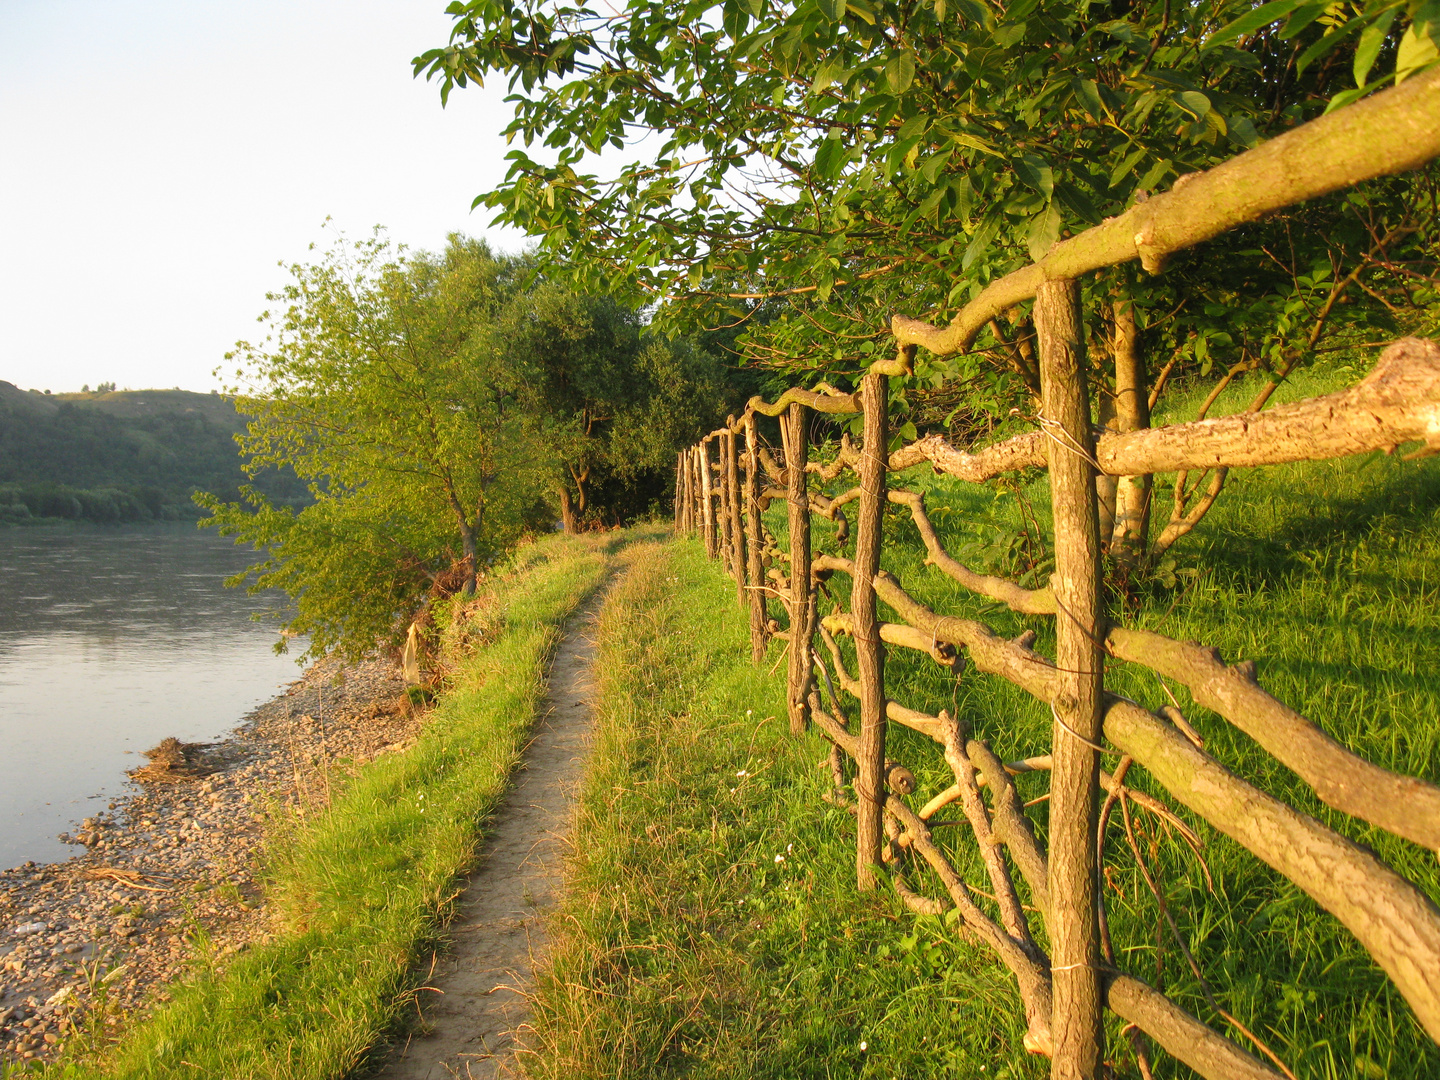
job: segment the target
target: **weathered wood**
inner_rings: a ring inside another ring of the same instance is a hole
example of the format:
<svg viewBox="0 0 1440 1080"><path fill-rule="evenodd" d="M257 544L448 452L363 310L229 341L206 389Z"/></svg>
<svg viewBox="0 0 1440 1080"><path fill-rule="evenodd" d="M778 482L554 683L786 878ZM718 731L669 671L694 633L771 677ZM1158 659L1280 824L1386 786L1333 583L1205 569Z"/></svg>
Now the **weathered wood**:
<svg viewBox="0 0 1440 1080"><path fill-rule="evenodd" d="M674 482L674 516L673 527L676 533L681 532L683 513L683 452L677 454Z"/></svg>
<svg viewBox="0 0 1440 1080"><path fill-rule="evenodd" d="M747 575L746 538L742 519L739 468L735 435L727 431L722 438L722 452L724 456L726 472L725 476L729 523L731 573L736 583L737 603L742 611L747 610Z"/></svg>
<svg viewBox="0 0 1440 1080"><path fill-rule="evenodd" d="M1404 338L1385 349L1373 370L1358 384L1341 391L1256 413L1248 411L1229 416L1130 432L1101 435L1094 452L1101 471L1116 477L1175 471L1272 465L1304 460L1322 460L1379 450L1389 452L1406 443L1421 442L1430 450L1440 450L1440 344L1417 338ZM951 447L941 436L928 436L895 451L889 458L892 471L928 461L938 470L971 482L983 482L1010 470L1047 465L1044 434L1032 431L970 454Z"/></svg>
<svg viewBox="0 0 1440 1080"><path fill-rule="evenodd" d="M1146 666L1188 687L1195 702L1217 713L1256 740L1263 748L1312 787L1325 803L1432 850L1440 851L1440 788L1419 778L1402 775L1373 764L1351 752L1307 719L1270 695L1255 680L1253 665L1226 666L1214 649L1177 641L1152 632L1112 627L1105 641L1113 656Z"/></svg>
<svg viewBox="0 0 1440 1080"><path fill-rule="evenodd" d="M941 542L926 511L923 494L901 489L890 489L887 494L890 502L906 506L910 512L928 552L926 561L972 591L1004 603L1017 613L1052 614L1056 613L1055 599L1050 587L1028 590L1006 579L972 571L950 555Z"/></svg>
<svg viewBox="0 0 1440 1080"><path fill-rule="evenodd" d="M902 315L892 317L892 331L901 345L919 345L941 356L968 348L988 321L1035 295L1045 281L1075 279L1100 268L1139 259L1147 271L1158 272L1167 256L1285 207L1377 177L1415 169L1440 154L1440 69L1409 79L1394 88L1300 126L1210 170L1179 177L1172 190L1139 203L1122 214L1053 246L1042 260L993 282L941 329Z"/></svg>
<svg viewBox="0 0 1440 1080"><path fill-rule="evenodd" d="M859 749L855 785L858 806L857 825L857 886L862 890L874 889L881 860L884 794L881 782L885 749L884 648L880 639L875 597L874 578L880 563L888 442L888 377L877 372L865 375L860 393L864 410L863 442L858 466L861 494L858 507L854 571L852 575L851 610L861 696Z"/></svg>
<svg viewBox="0 0 1440 1080"><path fill-rule="evenodd" d="M808 725L808 696L813 683L813 672L810 647L816 611L815 593L811 571L810 513L807 489L809 418L807 407L798 401L790 404L781 425L786 467L788 525L790 549L790 642L787 679L787 703L791 732L801 734Z"/></svg>
<svg viewBox="0 0 1440 1080"><path fill-rule="evenodd" d="M1150 416L1144 354L1140 344L1133 301L1126 295L1116 299L1113 306L1113 349L1115 365L1114 424L1117 433L1124 434L1149 428ZM1114 524L1108 540L1113 550L1123 558L1134 559L1143 555L1148 542L1152 477L1148 474L1116 477Z"/></svg>
<svg viewBox="0 0 1440 1080"><path fill-rule="evenodd" d="M1102 567L1098 533L1093 444L1089 403L1085 382L1085 339L1080 317L1078 285L1072 280L1043 282L1036 295L1034 315L1038 341L1043 404L1041 422L1047 435L1056 567L1051 583L1059 613L1056 624L1057 695L1053 698L1053 764L1050 804L1049 878L1055 1045L1051 1074L1057 1080L1096 1080L1103 1064L1104 1044L1099 976L1100 955L1096 903L1098 872L1096 850L1099 758L1094 746L1101 737L1103 654L1100 648Z"/></svg>
<svg viewBox="0 0 1440 1080"><path fill-rule="evenodd" d="M1431 1038L1440 1041L1440 911L1425 894L1374 855L1297 810L1246 783L1194 745L1180 731L1132 702L1111 698L1105 713L1105 736L1153 775L1173 796L1293 882L1349 928L1400 991Z"/></svg>
<svg viewBox="0 0 1440 1080"><path fill-rule="evenodd" d="M775 403L766 403L758 396L752 397L747 404L747 410L773 417L778 416L793 404L801 404L817 411L834 415L853 414L861 412L860 394L854 393L844 393L824 383L819 383L814 391L796 388L787 389Z"/></svg>
<svg viewBox="0 0 1440 1080"><path fill-rule="evenodd" d="M699 457L704 537L707 555L712 560L716 558L718 553L718 542L714 501L714 483L709 453L710 438L706 437L699 443Z"/></svg>
<svg viewBox="0 0 1440 1080"><path fill-rule="evenodd" d="M759 664L764 658L768 643L765 580L762 552L761 510L759 503L759 479L758 440L753 412L746 412L743 424L745 443L744 466L744 508L746 552L746 605L748 612L753 661Z"/></svg>
<svg viewBox="0 0 1440 1080"><path fill-rule="evenodd" d="M1182 1009L1167 997L1141 980L1129 975L1107 972L1102 980L1106 1006L1119 1016L1140 1028L1170 1054L1209 1080L1282 1080L1280 1074Z"/></svg>

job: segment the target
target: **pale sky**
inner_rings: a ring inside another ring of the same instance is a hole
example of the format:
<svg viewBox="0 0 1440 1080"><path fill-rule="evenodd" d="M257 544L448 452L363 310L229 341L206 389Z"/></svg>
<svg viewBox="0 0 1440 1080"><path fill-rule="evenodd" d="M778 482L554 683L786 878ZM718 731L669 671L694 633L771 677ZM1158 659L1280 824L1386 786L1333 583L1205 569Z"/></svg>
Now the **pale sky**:
<svg viewBox="0 0 1440 1080"><path fill-rule="evenodd" d="M503 178L507 147L498 134L512 116L501 84L456 91L442 111L437 85L411 78L410 58L446 41L451 22L439 0L0 0L0 380L57 393L112 380L122 387L207 390L218 385L211 373L237 338L258 336L264 293L287 280L277 261L305 260L310 242L327 242L326 217L355 237L382 223L395 240L435 250L454 229L485 237L501 250L520 250L524 236L487 227L490 211L469 212L471 199Z"/></svg>

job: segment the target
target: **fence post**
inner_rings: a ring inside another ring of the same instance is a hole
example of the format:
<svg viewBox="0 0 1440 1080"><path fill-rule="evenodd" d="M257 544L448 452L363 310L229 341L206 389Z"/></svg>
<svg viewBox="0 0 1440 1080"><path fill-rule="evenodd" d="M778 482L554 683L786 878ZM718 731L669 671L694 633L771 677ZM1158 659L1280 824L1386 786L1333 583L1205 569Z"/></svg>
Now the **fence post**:
<svg viewBox="0 0 1440 1080"><path fill-rule="evenodd" d="M736 583L737 603L742 611L746 610L746 542L741 513L739 471L735 434L728 429L722 439L726 473L725 479L728 504L729 528L731 543L730 553L731 571Z"/></svg>
<svg viewBox="0 0 1440 1080"><path fill-rule="evenodd" d="M701 496L701 483L699 457L700 452L698 447L692 447L687 456L691 477L691 483L692 533L698 536L703 533L703 510Z"/></svg>
<svg viewBox="0 0 1440 1080"><path fill-rule="evenodd" d="M1054 701L1053 762L1049 808L1049 885L1051 904L1054 1056L1051 1071L1053 1080L1094 1080L1100 1073L1104 1056L1098 964L1096 821L1103 676L1100 555L1093 441L1085 372L1085 343L1076 281L1056 280L1042 284L1036 294L1034 317L1039 345L1042 404L1040 422L1047 437L1056 562L1052 585L1057 601L1057 695Z"/></svg>
<svg viewBox="0 0 1440 1080"><path fill-rule="evenodd" d="M873 579L879 568L888 453L888 375L873 370L862 379L863 441L857 473L861 492L856 518L856 541L851 598L851 608L860 690L861 728L857 745L855 789L857 800L857 885L862 891L873 889L878 881L883 830L885 734L884 651L880 638Z"/></svg>
<svg viewBox="0 0 1440 1080"><path fill-rule="evenodd" d="M677 462L675 470L674 524L674 530L677 534L681 531L683 511L683 486L682 473L683 451L677 455Z"/></svg>
<svg viewBox="0 0 1440 1080"><path fill-rule="evenodd" d="M697 449L699 460L701 487L703 532L707 556L711 559L716 558L717 550L716 523L713 500L713 485L709 454L709 436L699 442Z"/></svg>
<svg viewBox="0 0 1440 1080"><path fill-rule="evenodd" d="M747 553L748 607L753 661L759 663L764 659L768 642L767 609L764 589L765 579L763 560L763 533L759 500L759 479L760 469L755 414L749 411L744 415L745 457L744 505L746 528L745 534Z"/></svg>
<svg viewBox="0 0 1440 1080"><path fill-rule="evenodd" d="M732 573L731 564L732 547L727 460L725 445L725 437L723 432L716 437L717 454L716 465L717 529L718 534L717 538L722 565L727 573Z"/></svg>
<svg viewBox="0 0 1440 1080"><path fill-rule="evenodd" d="M688 448L682 455L682 467L684 478L685 502L683 517L683 525L684 533L688 536L694 533L694 497L693 458Z"/></svg>
<svg viewBox="0 0 1440 1080"><path fill-rule="evenodd" d="M787 481L787 503L790 544L790 646L787 685L788 709L791 733L804 733L809 721L808 697L813 677L810 648L815 608L811 574L810 514L807 489L808 436L809 418L806 406L793 402L781 419Z"/></svg>

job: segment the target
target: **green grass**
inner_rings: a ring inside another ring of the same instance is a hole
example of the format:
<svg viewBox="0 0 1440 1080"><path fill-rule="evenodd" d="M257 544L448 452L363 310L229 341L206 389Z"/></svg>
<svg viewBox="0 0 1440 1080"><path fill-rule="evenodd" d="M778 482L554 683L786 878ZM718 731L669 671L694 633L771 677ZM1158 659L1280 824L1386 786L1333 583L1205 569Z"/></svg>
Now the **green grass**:
<svg viewBox="0 0 1440 1080"><path fill-rule="evenodd" d="M783 673L751 667L745 625L728 581L695 542L685 540L647 554L613 593L600 622L600 731L581 803L568 895L558 919L553 966L537 991L537 1055L528 1068L536 1078L624 1077L1039 1076L1044 1072L1019 1049L1023 1029L1002 972L984 950L958 941L942 921L905 916L889 893L854 894L852 818L821 800L825 745L816 737L790 739L783 717Z"/></svg>
<svg viewBox="0 0 1440 1080"><path fill-rule="evenodd" d="M887 894L860 896L853 891L853 824L821 800L823 743L785 734L782 673L753 669L731 583L686 540L629 582L604 622L603 740L585 800L581 845L554 975L541 994L539 1076L1046 1076L1047 1066L1020 1051L1019 1003L1007 974L936 920L912 918ZM1124 621L1219 646L1227 660L1256 659L1262 684L1366 758L1438 782L1440 775L1440 462L1377 457L1236 472L1215 511L1175 552L1197 575L1135 595ZM1182 810L1204 839L1213 890L1193 853L1141 812L1140 845L1219 1004L1257 1034L1303 1079L1440 1076L1440 1055L1383 974L1334 918L1236 844ZM1005 682L971 673L958 680L921 655L893 649L887 679L891 696L927 712L950 707L1008 758L1049 750L1049 712ZM1128 850L1117 813L1107 844L1107 903L1120 962L1243 1044L1211 1007L1171 939ZM1240 775L1368 846L1439 900L1437 856L1333 811L1246 737L1172 688L1212 753ZM885 566L938 611L981 618L1008 636L1033 628L1050 649L1054 624L982 602L924 563L908 514L888 514ZM953 552L984 536L981 520L1014 527L1017 499L916 472L899 482L928 490L938 528ZM951 782L930 741L891 725L890 754L917 773L916 804ZM1109 685L1154 707L1167 700L1153 673L1115 663ZM1334 367L1292 380L1278 400L1321 394L1353 380L1356 373ZM937 830L963 875L984 889L984 873L959 828ZM1047 529L1048 493L1042 478L1021 491ZM1240 408L1255 388L1235 387L1214 413ZM1170 413L1183 419L1199 391L1176 394ZM1024 798L1045 793L1045 776L1021 777ZM1112 1026L1111 1051L1125 1068L1130 1056ZM1189 1070L1166 1060L1156 1075L1187 1078ZM1138 767L1130 781L1163 797ZM817 520L818 547L828 547L829 526ZM783 507L769 521L783 542ZM1031 810L1043 837L1044 804Z"/></svg>
<svg viewBox="0 0 1440 1080"><path fill-rule="evenodd" d="M239 955L219 970L199 959L193 976L174 989L173 996L113 1046L78 1048L46 1075L127 1078L192 1077L305 1080L348 1076L397 1020L415 983L414 965L425 945L433 943L457 889L457 876L472 864L485 823L507 786L542 695L544 671L564 619L605 577L612 552L631 537L552 538L523 550L511 568L491 581L504 622L492 642L462 661L413 749L375 761L338 785L328 809L283 831L268 845L269 898L282 928L269 942Z"/></svg>

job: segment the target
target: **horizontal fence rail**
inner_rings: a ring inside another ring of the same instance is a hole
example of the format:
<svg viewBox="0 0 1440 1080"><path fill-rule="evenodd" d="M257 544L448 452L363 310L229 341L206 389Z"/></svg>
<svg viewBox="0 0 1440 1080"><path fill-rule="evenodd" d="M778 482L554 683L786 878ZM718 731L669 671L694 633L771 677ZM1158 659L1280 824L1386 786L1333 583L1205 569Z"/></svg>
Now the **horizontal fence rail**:
<svg viewBox="0 0 1440 1080"><path fill-rule="evenodd" d="M1098 883L1101 838L1112 815L1153 814L1198 850L1195 833L1162 801L1126 784L1127 771L1140 767L1177 801L1291 881L1349 929L1395 985L1430 1038L1440 1042L1440 908L1374 853L1234 774L1206 749L1174 705L1154 711L1105 689L1106 661L1135 663L1188 688L1193 700L1244 732L1334 809L1440 853L1440 786L1366 762L1262 687L1250 662L1227 664L1214 649L1121 625L1104 611L1104 562L1096 479L1209 470L1319 460L1419 444L1416 453L1440 452L1440 345L1411 337L1387 347L1368 376L1347 390L1263 411L1119 433L1094 427L1084 377L1085 338L1076 277L1136 257L1155 272L1166 255L1300 200L1417 166L1440 154L1440 70L1294 130L1056 247L1043 260L994 283L942 330L897 315L891 322L899 353L871 366L854 392L823 385L788 390L773 403L753 398L744 413L678 456L675 529L697 536L733 577L758 663L773 638L787 643L787 718L797 735L812 725L831 742L832 800L855 814L857 881L862 890L887 880L910 910L931 915L951 911L1012 973L1026 1019L1025 1047L1053 1058L1053 1076L1095 1078L1104 1066L1103 1009L1127 1020L1138 1059L1149 1053L1137 1031L1209 1080L1275 1080L1285 1067L1260 1039L1222 1011L1249 1046L1225 1037L1116 963ZM910 373L917 346L942 354L965 349L998 311L1034 298L1042 401L1038 429L972 452L931 435L889 452L889 378ZM974 484L1023 468L1049 469L1057 567L1049 583L1037 589L970 569L943 547L921 493L890 486L889 474L921 464ZM913 649L957 673L966 667L1007 681L1050 707L1051 744L1025 760L1005 763L949 713L924 714L886 696L885 657L893 649ZM1017 612L1056 618L1056 656L1036 652L1033 633L1009 640L982 622L933 611L879 566L886 503L908 510L935 571ZM914 773L886 754L890 723L931 738L955 783L917 809ZM946 806L957 806L974 840L990 891L969 885L932 836L930 822ZM845 435L831 461L812 461L810 430L814 414L862 417L860 443ZM1040 843L1012 777L1037 770L1051 775L1048 845ZM835 521L838 545L853 539L853 557L812 551L812 517ZM786 502L788 552L766 528L763 516L772 499ZM758 415L780 421L779 458L757 436ZM818 616L817 590L837 598L847 580L849 609ZM928 896L911 883L921 866L934 875L945 899ZM828 497L810 486L853 474L854 488ZM857 670L848 671L838 639L850 637ZM778 597L786 622L772 618L766 596ZM1101 752L1120 757L1112 771L1101 768ZM1166 538L1184 533L1184 521L1167 525Z"/></svg>

